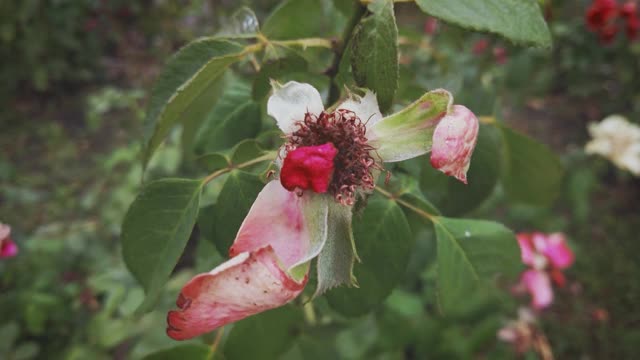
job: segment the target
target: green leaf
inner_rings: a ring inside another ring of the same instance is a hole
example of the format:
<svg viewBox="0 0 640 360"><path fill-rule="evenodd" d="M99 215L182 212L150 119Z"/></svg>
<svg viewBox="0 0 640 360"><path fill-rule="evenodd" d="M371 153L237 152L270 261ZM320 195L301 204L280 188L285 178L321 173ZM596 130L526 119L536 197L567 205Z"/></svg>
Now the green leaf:
<svg viewBox="0 0 640 360"><path fill-rule="evenodd" d="M215 241L216 247L221 254L228 254L229 249L233 242L242 222L248 213L254 201L264 185L258 176L242 171L237 170L230 173L223 186L218 197L215 209Z"/></svg>
<svg viewBox="0 0 640 360"><path fill-rule="evenodd" d="M251 96L251 88L247 83L234 79L231 85L227 88L225 92L211 112L209 113L196 137L196 152L201 153L205 153L219 151L229 149L242 140L255 137L259 133L261 125L259 104L254 101Z"/></svg>
<svg viewBox="0 0 640 360"><path fill-rule="evenodd" d="M230 333L224 348L225 357L229 360L260 359L275 359L289 348L299 332L298 328L305 322L301 311L302 310L289 305L272 310L250 317L239 322L235 325Z"/></svg>
<svg viewBox="0 0 640 360"><path fill-rule="evenodd" d="M282 83L286 83L285 79L293 73L300 72L306 72L308 68L307 60L294 50L289 48L278 45L269 45L265 51L265 57L269 56L263 63L259 73L256 76L253 83L252 94L253 98L258 102L268 95L271 90L270 80L275 80Z"/></svg>
<svg viewBox="0 0 640 360"><path fill-rule="evenodd" d="M147 183L130 207L124 219L121 238L125 263L131 272L145 290L146 298L138 311L148 311L154 304L182 253L185 247L195 223L198 213L202 182L198 180L178 179L164 179Z"/></svg>
<svg viewBox="0 0 640 360"><path fill-rule="evenodd" d="M193 106L201 103L204 98L215 95L214 84L221 76L229 65L241 59L244 48L239 44L231 41L209 38L203 38L190 43L174 55L168 62L156 83L152 92L147 113L144 124L145 146L143 154L143 166L147 164L156 149L174 126L187 120L184 115Z"/></svg>
<svg viewBox="0 0 640 360"><path fill-rule="evenodd" d="M395 114L386 117L372 126L370 130L374 136L370 142L385 162L406 160L425 153L431 149L433 134L438 120L448 112L454 99L448 91L440 89L428 92L411 104Z"/></svg>
<svg viewBox="0 0 640 360"><path fill-rule="evenodd" d="M345 284L348 286L357 286L357 282L353 272L354 261L358 258L355 246L352 228L352 207L342 205L330 199L328 205L328 222L327 239L322 250L318 256L317 265L318 282L314 296L318 296L335 287Z"/></svg>
<svg viewBox="0 0 640 360"><path fill-rule="evenodd" d="M438 271L437 278L438 296L441 308L445 313L454 311L460 308L473 293L482 289L496 275L500 274L510 277L515 277L521 269L520 253L516 238L513 233L502 225L491 221L460 219L453 219L442 217L433 219L437 237Z"/></svg>
<svg viewBox="0 0 640 360"><path fill-rule="evenodd" d="M452 177L446 175L428 164L428 159L420 158L424 164L420 178L421 188L428 198L434 202L438 208L442 210L444 214L452 216L467 213L475 209L490 196L498 180L501 157L500 150L500 132L494 126L486 125L481 125L479 130L478 141L473 154L468 174L468 184L464 184Z"/></svg>
<svg viewBox="0 0 640 360"><path fill-rule="evenodd" d="M559 193L563 176L563 167L560 161L548 147L524 135L518 133L506 127L501 126L504 142L504 168L501 176L507 194L513 201L539 206L549 206Z"/></svg>
<svg viewBox="0 0 640 360"><path fill-rule="evenodd" d="M155 352L144 357L143 360L204 360L208 359L210 350L208 346L203 344L185 344L162 350Z"/></svg>
<svg viewBox="0 0 640 360"><path fill-rule="evenodd" d="M286 0L277 7L274 10L265 21L262 30L263 34L270 39L277 39L281 40L290 39L296 39L321 35L323 14L323 10L320 1L312 0Z"/></svg>
<svg viewBox="0 0 640 360"><path fill-rule="evenodd" d="M377 0L368 7L372 14L362 20L356 29L352 41L352 53L351 62L354 75L357 85L370 89L376 93L381 112L385 112L391 107L395 93L398 87L398 31L395 20L393 5L393 0Z"/></svg>
<svg viewBox="0 0 640 360"><path fill-rule="evenodd" d="M514 42L546 47L551 47L551 36L540 8L536 0L416 0L417 5L426 13L433 16L467 29L491 32L506 37Z"/></svg>
<svg viewBox="0 0 640 360"><path fill-rule="evenodd" d="M364 314L378 306L391 292L404 276L413 239L410 232L409 226L403 212L395 202L384 198L371 198L362 215L356 217L354 224L354 233L358 250L362 263L356 265L354 271L355 275L358 280L359 288L337 288L328 292L327 297L332 308L347 316L356 316Z"/></svg>

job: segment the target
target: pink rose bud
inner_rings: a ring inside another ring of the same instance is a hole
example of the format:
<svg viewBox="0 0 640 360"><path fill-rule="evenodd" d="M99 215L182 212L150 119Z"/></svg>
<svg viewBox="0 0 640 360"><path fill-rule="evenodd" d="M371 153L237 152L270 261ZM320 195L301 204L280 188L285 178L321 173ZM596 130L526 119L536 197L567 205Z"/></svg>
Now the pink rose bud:
<svg viewBox="0 0 640 360"><path fill-rule="evenodd" d="M469 168L472 154L477 141L479 126L478 118L467 108L461 105L454 105L451 112L441 119L434 132L430 161L432 166L446 174L454 177L466 184L467 182L466 174Z"/></svg>
<svg viewBox="0 0 640 360"><path fill-rule="evenodd" d="M315 193L326 193L332 178L334 167L333 159L337 156L338 151L332 143L327 143L319 146L308 146L300 147L289 152L284 160L280 176L281 183L285 189L292 191L298 188L304 190L311 188Z"/></svg>

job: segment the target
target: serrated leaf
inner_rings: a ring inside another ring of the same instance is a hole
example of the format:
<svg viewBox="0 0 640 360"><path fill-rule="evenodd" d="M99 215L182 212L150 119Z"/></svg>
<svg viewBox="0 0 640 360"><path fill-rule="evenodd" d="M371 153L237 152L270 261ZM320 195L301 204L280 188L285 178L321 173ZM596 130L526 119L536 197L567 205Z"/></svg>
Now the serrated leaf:
<svg viewBox="0 0 640 360"><path fill-rule="evenodd" d="M522 267L520 261L520 254L515 235L501 224L489 221L461 219L453 219L442 217L438 217L433 220L437 235L438 273L437 277L438 297L441 308L445 313L457 310L476 291L482 288L496 276L500 274L509 277L515 277Z"/></svg>
<svg viewBox="0 0 640 360"><path fill-rule="evenodd" d="M253 138L259 133L261 125L259 104L254 101L251 96L251 89L248 84L239 80L234 80L219 100L217 104L208 115L204 121L201 128L196 137L196 152L201 153L214 152L229 149L241 141L245 139Z"/></svg>
<svg viewBox="0 0 640 360"><path fill-rule="evenodd" d="M299 332L298 328L305 322L302 314L301 309L288 305L253 316L238 322L233 328L228 338L224 347L224 352L226 359L230 360L259 359L277 359L280 354L284 353L293 342Z"/></svg>
<svg viewBox="0 0 640 360"><path fill-rule="evenodd" d="M371 15L363 19L357 27L352 40L352 46L351 63L355 80L359 86L370 89L376 93L381 112L387 111L391 105L398 86L398 45L397 38L398 34L393 7L393 1L387 0L375 0L369 7Z"/></svg>
<svg viewBox="0 0 640 360"><path fill-rule="evenodd" d="M355 266L354 273L358 282L359 288L348 288L342 287L331 290L326 295L332 308L347 316L357 316L367 313L382 303L404 276L413 239L410 232L409 226L403 212L395 202L384 198L371 198L362 215L355 218L354 225L354 234L359 255L363 261Z"/></svg>
<svg viewBox="0 0 640 360"><path fill-rule="evenodd" d="M143 360L207 360L211 351L208 346L203 344L185 344L162 350L155 352L144 357Z"/></svg>
<svg viewBox="0 0 640 360"><path fill-rule="evenodd" d="M318 257L317 266L318 283L314 296L320 296L328 290L341 285L352 286L357 285L357 280L353 273L353 268L355 261L358 257L355 246L352 228L352 207L342 205L336 202L331 199L328 204L328 221L327 240Z"/></svg>
<svg viewBox="0 0 640 360"><path fill-rule="evenodd" d="M416 0L417 4L423 12L446 21L467 29L492 32L501 35L514 42L546 47L551 47L551 36L540 8L536 0Z"/></svg>
<svg viewBox="0 0 640 360"><path fill-rule="evenodd" d="M263 34L270 39L277 39L281 40L290 39L296 39L321 35L322 25L322 16L323 10L320 1L312 0L285 0L278 5L265 21L262 30Z"/></svg>
<svg viewBox="0 0 640 360"><path fill-rule="evenodd" d="M507 194L513 201L539 206L549 206L559 193L563 176L563 167L557 156L546 146L524 135L518 133L506 127L501 126L504 142L504 168L501 175L502 181Z"/></svg>
<svg viewBox="0 0 640 360"><path fill-rule="evenodd" d="M155 150L168 134L173 127L183 121L187 120L183 115L200 97L207 96L207 92L220 77L228 66L241 59L243 48L240 44L226 40L211 38L204 38L195 41L184 47L170 59L157 81L152 92L144 124L145 146L143 153L143 166L147 164Z"/></svg>
<svg viewBox="0 0 640 360"><path fill-rule="evenodd" d="M145 290L146 296L144 303L140 306L139 311L148 311L154 304L182 253L185 247L195 223L198 213L202 182L198 180L178 179L173 178L154 181L147 184L131 205L124 219L121 238L123 250L123 257L128 268Z"/></svg>
<svg viewBox="0 0 640 360"><path fill-rule="evenodd" d="M464 184L454 178L448 176L430 166L426 158L419 159L426 164L422 168L420 179L421 188L428 198L434 202L438 208L442 209L443 213L450 216L459 215L472 211L491 195L498 179L500 171L499 167L501 159L500 148L500 133L495 127L488 125L481 125L479 132L477 144L472 157L468 175L468 184Z"/></svg>
<svg viewBox="0 0 640 360"><path fill-rule="evenodd" d="M239 170L235 170L230 173L226 180L218 197L215 209L215 244L218 251L224 255L228 254L229 249L233 242L242 222L248 213L257 196L264 186L264 184L258 176Z"/></svg>

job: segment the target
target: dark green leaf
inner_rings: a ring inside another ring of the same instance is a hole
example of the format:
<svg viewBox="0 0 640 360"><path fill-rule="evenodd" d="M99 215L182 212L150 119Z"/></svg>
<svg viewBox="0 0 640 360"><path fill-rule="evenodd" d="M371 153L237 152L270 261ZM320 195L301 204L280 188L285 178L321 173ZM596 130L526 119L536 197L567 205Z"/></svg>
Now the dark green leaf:
<svg viewBox="0 0 640 360"><path fill-rule="evenodd" d="M495 127L487 125L481 125L479 130L478 141L473 154L468 174L468 185L463 183L452 177L446 175L430 166L427 159L423 158L419 160L424 163L420 179L421 188L425 195L431 200L447 215L458 215L466 213L476 208L491 195L498 179L500 160L500 133Z"/></svg>
<svg viewBox="0 0 640 360"><path fill-rule="evenodd" d="M371 15L363 19L356 29L352 42L352 53L351 62L354 76L358 85L373 90L376 94L381 111L385 112L390 108L396 91L398 87L398 45L397 40L398 32L395 20L392 0L377 0L369 6Z"/></svg>
<svg viewBox="0 0 640 360"><path fill-rule="evenodd" d="M455 311L475 292L480 290L496 275L500 274L510 277L515 277L521 268L520 254L516 239L513 233L502 225L494 222L478 220L456 219L437 217L434 221L437 236L438 270L438 297L441 308L445 313Z"/></svg>
<svg viewBox="0 0 640 360"><path fill-rule="evenodd" d="M507 38L516 43L521 43L547 47L551 47L551 36L540 9L537 0L415 0L419 7L428 14L464 28L480 31L486 31L498 34Z"/></svg>
<svg viewBox="0 0 640 360"><path fill-rule="evenodd" d="M504 141L504 169L501 174L503 183L508 196L515 201L538 206L549 206L559 193L563 175L563 167L560 161L548 147L528 137L503 126L501 128Z"/></svg>
<svg viewBox="0 0 640 360"><path fill-rule="evenodd" d="M328 292L327 297L331 306L344 315L355 316L364 314L376 307L390 294L392 290L404 276L412 242L412 238L408 224L403 212L395 202L384 198L371 198L361 217L355 215L354 232L357 247L362 263L356 264L354 272L360 288L337 288Z"/></svg>
<svg viewBox="0 0 640 360"><path fill-rule="evenodd" d="M228 87L223 95L204 121L202 127L198 133L196 140L196 151L199 153L205 153L219 151L229 149L242 140L255 137L260 130L261 125L259 104L253 101L251 94L251 89L249 85L239 80L234 80L232 84Z"/></svg>
<svg viewBox="0 0 640 360"><path fill-rule="evenodd" d="M162 72L153 89L144 125L145 133L145 147L143 155L143 164L146 166L154 151L165 138L174 125L187 120L184 114L195 104L200 105L207 96L214 96L213 90L214 84L220 77L228 66L241 58L243 48L240 44L224 40L204 38L193 42L183 48L171 58Z"/></svg>
<svg viewBox="0 0 640 360"><path fill-rule="evenodd" d="M182 253L185 247L195 223L198 213L202 184L200 180L176 179L164 179L147 183L130 207L125 217L122 229L122 236L123 256L128 268L144 288L147 296L139 311L149 310L154 304Z"/></svg>
<svg viewBox="0 0 640 360"><path fill-rule="evenodd" d="M320 1L312 0L285 0L275 9L265 21L262 30L263 34L271 39L294 39L317 36L321 35L321 28L323 16L323 10Z"/></svg>
<svg viewBox="0 0 640 360"><path fill-rule="evenodd" d="M263 182L255 175L237 170L230 173L219 194L215 210L215 243L218 250L221 254L227 254L244 219L257 196L264 186Z"/></svg>
<svg viewBox="0 0 640 360"><path fill-rule="evenodd" d="M233 328L224 347L224 354L228 360L261 359L275 359L290 347L299 332L298 328L303 324L304 320L301 309L290 306L286 306L265 312L255 316L250 317L237 323Z"/></svg>
<svg viewBox="0 0 640 360"><path fill-rule="evenodd" d="M144 357L143 360L207 360L210 351L208 346L203 344L184 344L186 345L181 345L168 349L158 351Z"/></svg>

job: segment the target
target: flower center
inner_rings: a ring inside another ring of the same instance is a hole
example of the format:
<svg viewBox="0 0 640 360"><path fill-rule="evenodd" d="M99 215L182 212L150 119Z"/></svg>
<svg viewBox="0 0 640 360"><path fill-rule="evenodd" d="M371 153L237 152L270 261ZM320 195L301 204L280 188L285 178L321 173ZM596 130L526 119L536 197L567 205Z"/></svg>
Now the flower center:
<svg viewBox="0 0 640 360"><path fill-rule="evenodd" d="M357 190L370 191L374 189L375 185L373 170L383 170L374 157L376 150L367 143L366 132L366 127L353 111L341 109L331 113L323 112L318 116L306 112L304 120L296 122L298 129L286 137L288 141L285 145L287 152L285 164L296 149L304 147L315 147L331 143L338 151L333 160L333 174L326 190L334 196L337 201L344 205L354 205L356 198Z"/></svg>

